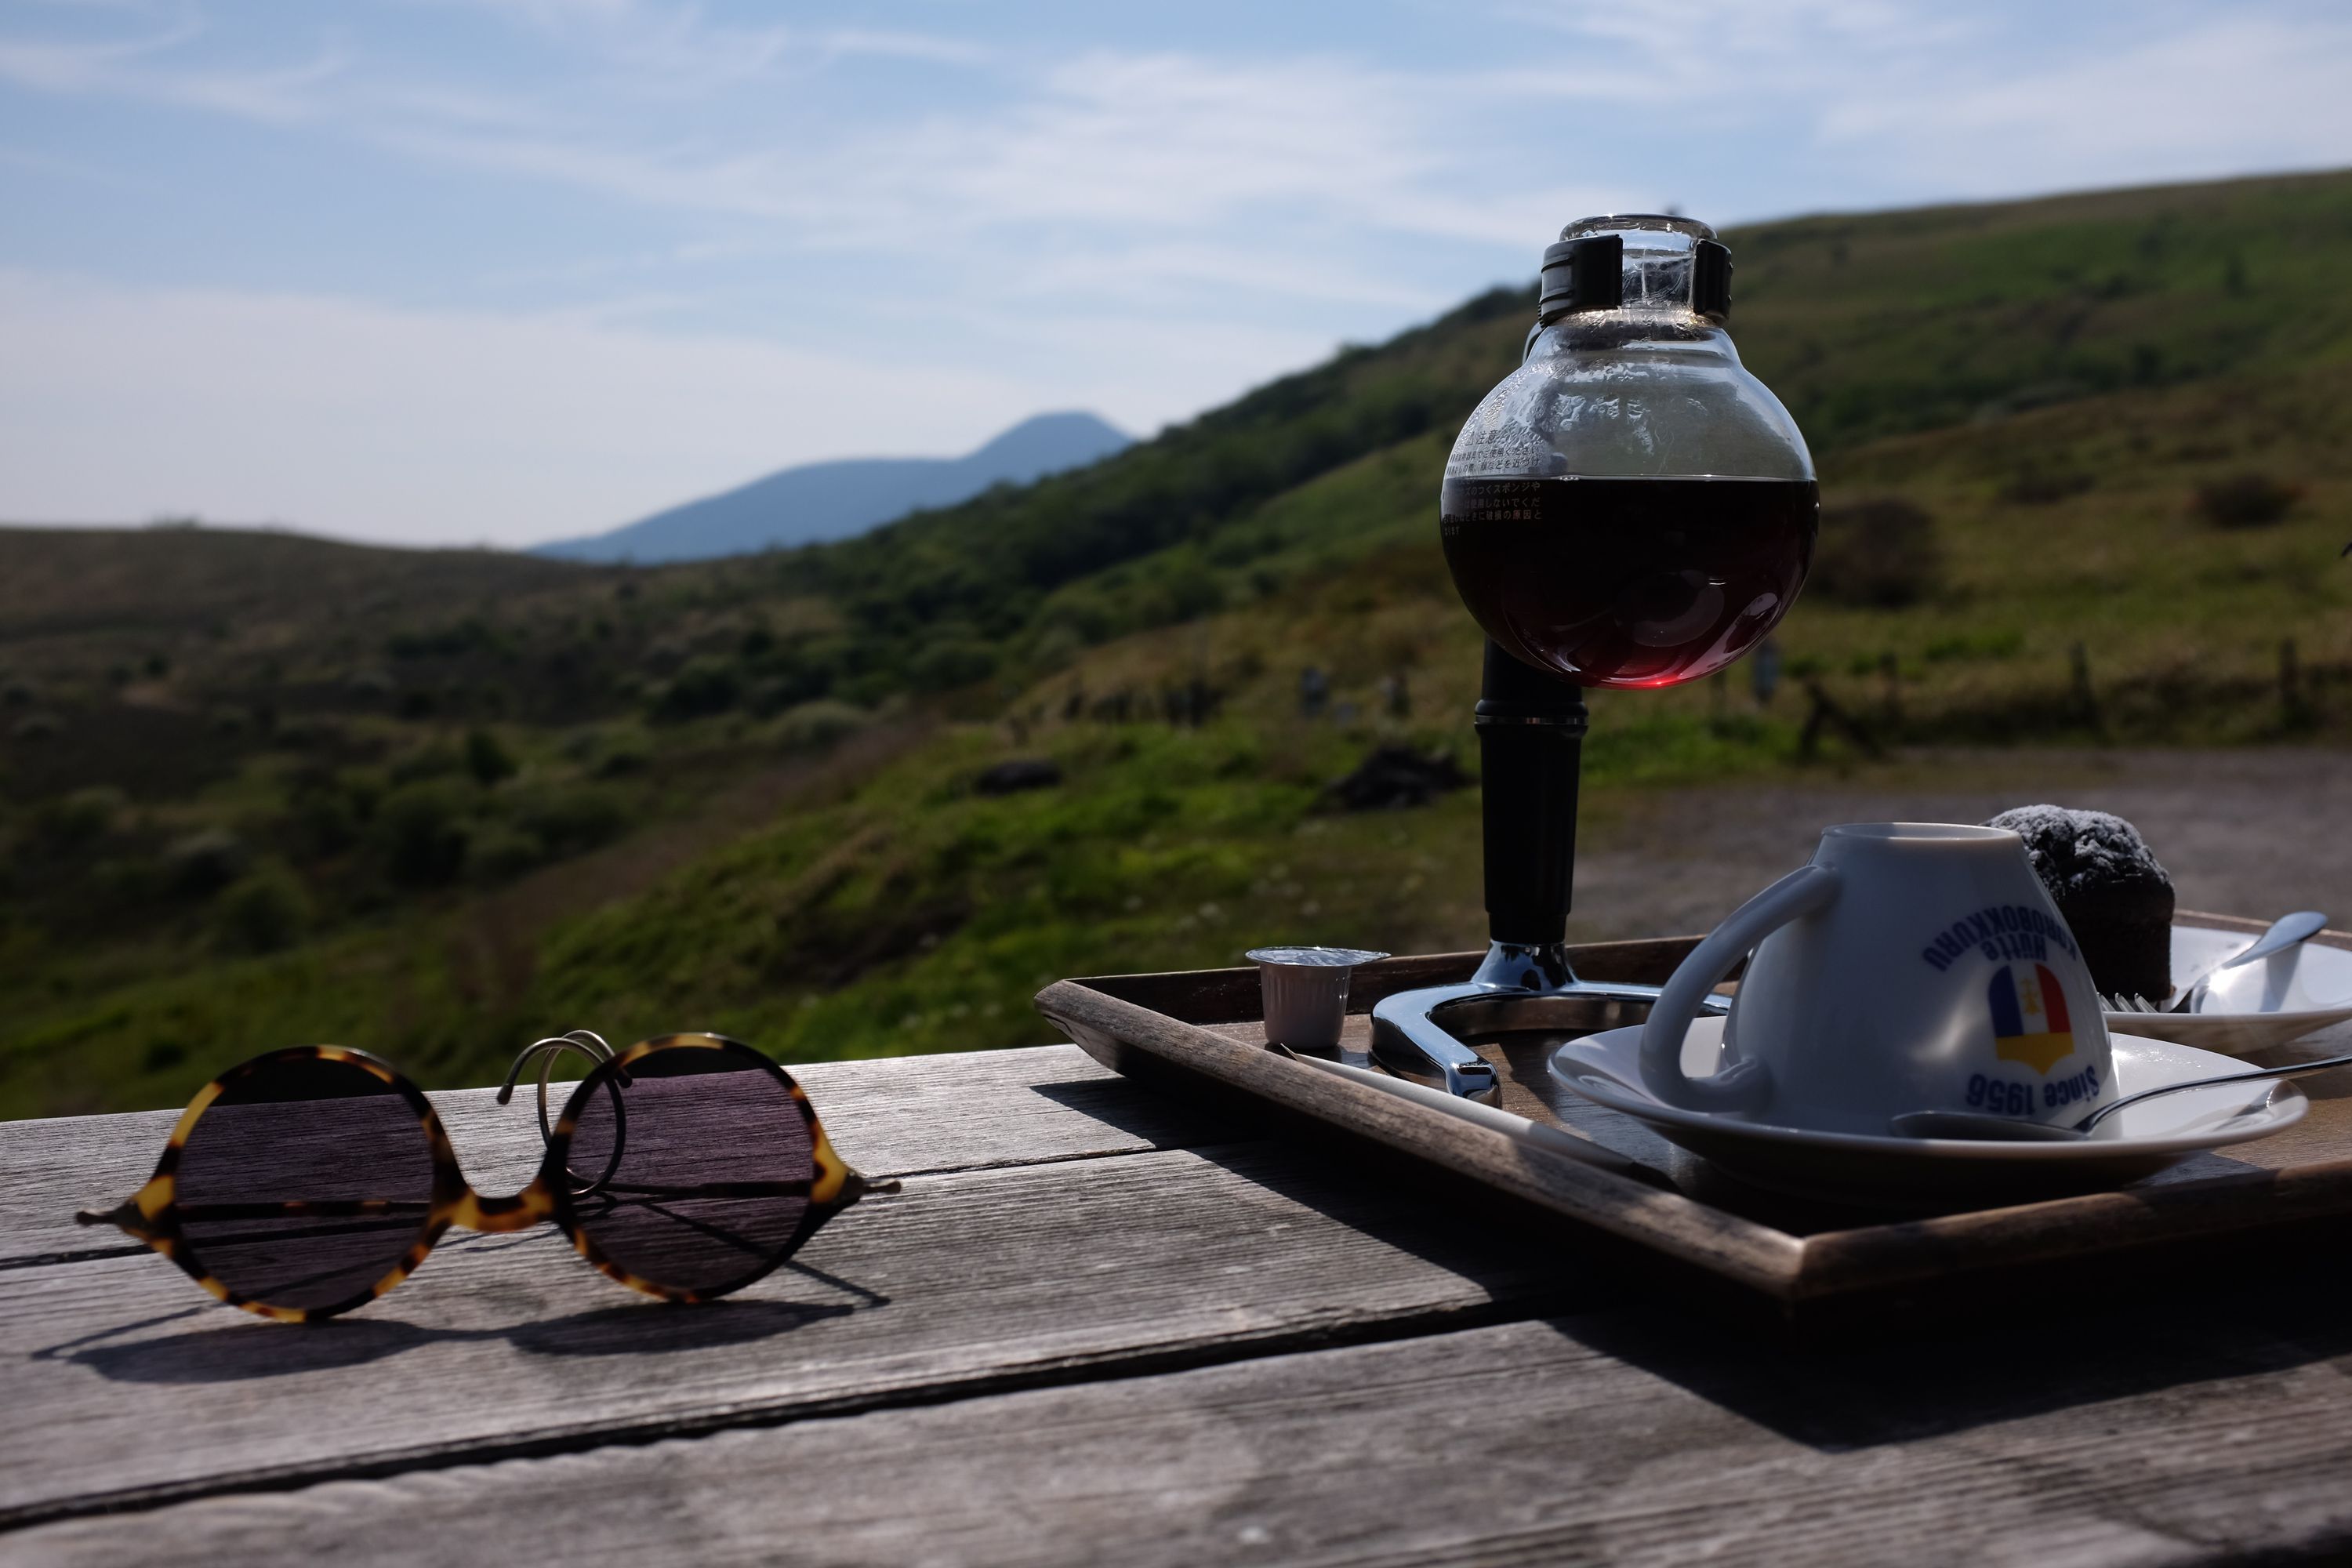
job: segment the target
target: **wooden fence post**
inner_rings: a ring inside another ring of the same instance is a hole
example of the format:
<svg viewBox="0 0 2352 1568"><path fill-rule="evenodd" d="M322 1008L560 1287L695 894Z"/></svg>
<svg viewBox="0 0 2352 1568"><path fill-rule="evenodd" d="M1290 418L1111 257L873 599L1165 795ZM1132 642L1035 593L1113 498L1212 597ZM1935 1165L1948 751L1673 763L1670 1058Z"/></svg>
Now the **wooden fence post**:
<svg viewBox="0 0 2352 1568"><path fill-rule="evenodd" d="M1865 754L1874 759L1882 754L1883 747L1869 729L1832 700L1820 679L1813 677L1803 683L1811 707L1800 738L1799 752L1801 759L1811 760L1817 754L1823 729L1834 727L1848 737Z"/></svg>
<svg viewBox="0 0 2352 1568"><path fill-rule="evenodd" d="M2282 640L2279 650L2279 668L2278 672L2283 723L2289 728L2299 728L2309 722L2312 714L2304 691L2295 641L2290 637Z"/></svg>
<svg viewBox="0 0 2352 1568"><path fill-rule="evenodd" d="M2072 701L2078 721L2095 731L2101 728L2101 719L2091 680L2086 647L2077 640L2070 647L2070 656Z"/></svg>

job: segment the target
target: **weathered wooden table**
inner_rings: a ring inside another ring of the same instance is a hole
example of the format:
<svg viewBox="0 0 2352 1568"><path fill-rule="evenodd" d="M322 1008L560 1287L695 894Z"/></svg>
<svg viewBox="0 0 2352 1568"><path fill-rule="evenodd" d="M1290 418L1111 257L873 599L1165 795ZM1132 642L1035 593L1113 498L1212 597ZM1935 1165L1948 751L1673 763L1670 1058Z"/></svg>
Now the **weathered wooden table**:
<svg viewBox="0 0 2352 1568"><path fill-rule="evenodd" d="M848 1158L906 1186L837 1220L790 1267L735 1300L691 1309L635 1298L580 1263L554 1232L452 1238L395 1295L334 1324L289 1329L218 1307L151 1253L69 1222L76 1205L120 1197L145 1176L170 1113L0 1124L0 1563L885 1563L1709 1561L2171 1563L2257 1552L2280 1559L2352 1554L2352 1299L2329 1258L2262 1274L2244 1288L2142 1293L2106 1304L2017 1300L1976 1322L1811 1342L1695 1309L1574 1248L1487 1228L1457 1200L1153 1096L1065 1047L809 1067L803 1076ZM475 1091L436 1096L478 1186L511 1191L538 1157L531 1113Z"/></svg>

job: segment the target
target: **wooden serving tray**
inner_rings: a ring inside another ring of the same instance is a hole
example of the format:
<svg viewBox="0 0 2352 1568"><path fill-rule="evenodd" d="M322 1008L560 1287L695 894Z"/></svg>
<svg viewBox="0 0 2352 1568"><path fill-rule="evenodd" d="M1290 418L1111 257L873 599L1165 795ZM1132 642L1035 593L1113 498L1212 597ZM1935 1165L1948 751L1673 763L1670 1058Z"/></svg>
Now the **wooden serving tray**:
<svg viewBox="0 0 2352 1568"><path fill-rule="evenodd" d="M2095 1277L2114 1282L2183 1263L2187 1252L2227 1253L2250 1262L2352 1239L2352 1071L2306 1082L2312 1110L2299 1124L2270 1139L2204 1154L2121 1189L2003 1207L1923 1215L1822 1206L1762 1192L1668 1143L1642 1123L1579 1097L1550 1079L1547 1060L1564 1036L1527 1032L1472 1045L1497 1067L1504 1109L1582 1134L1638 1162L1655 1184L1569 1158L1288 1059L1265 1048L1256 969L1249 968L1061 980L1037 994L1037 1008L1097 1061L1143 1082L1258 1113L1475 1184L1513 1213L1622 1242L1685 1276L1695 1271L1790 1316L1820 1316L1824 1305L1964 1300ZM1355 971L1343 1050L1369 1047L1370 1006L1393 993L1467 980L1482 954L1474 952L1389 959ZM1699 937L1590 944L1570 950L1578 973L1591 978L1661 984ZM2342 1049L2350 1025L2249 1058L2268 1065ZM2267 922L2182 911L2179 921L2260 932ZM2315 940L2352 949L2352 933L2329 931Z"/></svg>

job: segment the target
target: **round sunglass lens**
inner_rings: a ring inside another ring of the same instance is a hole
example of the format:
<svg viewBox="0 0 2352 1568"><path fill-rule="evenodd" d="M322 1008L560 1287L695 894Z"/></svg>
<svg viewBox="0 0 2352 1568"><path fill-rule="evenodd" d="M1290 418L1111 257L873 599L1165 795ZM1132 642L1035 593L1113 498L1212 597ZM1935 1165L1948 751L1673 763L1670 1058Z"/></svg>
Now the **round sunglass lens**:
<svg viewBox="0 0 2352 1568"><path fill-rule="evenodd" d="M235 1078L197 1120L181 1152L175 1193L183 1240L203 1268L238 1297L269 1306L309 1310L355 1304L399 1264L427 1223L436 1181L431 1142L414 1110L397 1089L354 1064L310 1057L274 1060Z"/></svg>
<svg viewBox="0 0 2352 1568"><path fill-rule="evenodd" d="M808 1187L814 1175L814 1142L806 1115L783 1081L758 1060L730 1050L675 1047L643 1057L610 1083L618 1089L577 1100L569 1164L577 1176L594 1184L573 1199L576 1225L612 1266L663 1287L706 1295L722 1293L760 1277L790 1250L808 1208Z"/></svg>

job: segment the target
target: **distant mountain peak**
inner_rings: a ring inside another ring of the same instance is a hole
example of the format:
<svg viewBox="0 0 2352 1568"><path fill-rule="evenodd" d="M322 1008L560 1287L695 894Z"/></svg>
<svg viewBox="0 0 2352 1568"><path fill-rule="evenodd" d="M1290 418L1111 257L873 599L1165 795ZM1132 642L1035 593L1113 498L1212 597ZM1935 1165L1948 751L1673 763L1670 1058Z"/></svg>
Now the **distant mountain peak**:
<svg viewBox="0 0 2352 1568"><path fill-rule="evenodd" d="M1069 452L1100 447L1105 455L1131 444L1131 438L1089 411L1062 411L1038 414L1018 423L984 444L962 460L975 462L1008 462L1058 461Z"/></svg>
<svg viewBox="0 0 2352 1568"><path fill-rule="evenodd" d="M536 546L532 553L574 560L649 563L717 557L848 538L870 531L911 511L954 505L1001 483L1019 485L1100 460L1131 445L1131 438L1091 412L1062 411L1034 415L961 458L878 458L832 459L788 468L731 490L664 510L607 533Z"/></svg>

